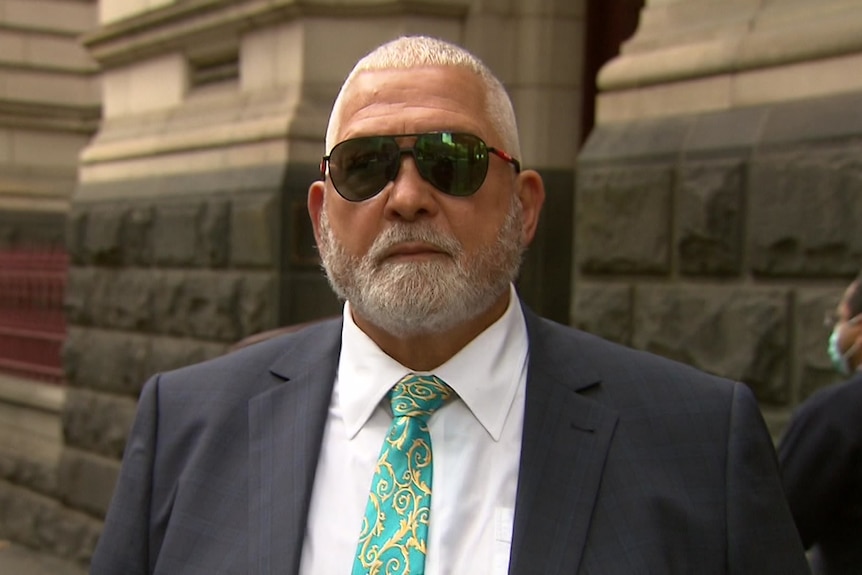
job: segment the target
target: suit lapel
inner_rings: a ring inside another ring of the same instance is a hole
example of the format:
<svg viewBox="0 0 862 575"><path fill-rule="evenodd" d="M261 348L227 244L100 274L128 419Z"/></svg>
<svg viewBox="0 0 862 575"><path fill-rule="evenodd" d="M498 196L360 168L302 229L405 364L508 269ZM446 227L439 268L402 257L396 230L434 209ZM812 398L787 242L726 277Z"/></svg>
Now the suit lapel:
<svg viewBox="0 0 862 575"><path fill-rule="evenodd" d="M311 493L335 376L340 344L341 321L334 321L313 326L298 337L285 338L285 353L271 368L271 376L279 381L275 386L251 399L248 405L250 441L249 450L249 550L250 572L256 575L296 575L298 571Z"/></svg>
<svg viewBox="0 0 862 575"><path fill-rule="evenodd" d="M552 333L558 329L525 309L530 344L530 362L527 381L524 427L509 575L527 575L538 573L548 575L576 573L581 560L606 458L617 420L615 412L584 396L583 392L600 383L598 375L590 370L588 358L565 342L566 332L560 331L561 338Z"/></svg>
<svg viewBox="0 0 862 575"><path fill-rule="evenodd" d="M599 384L599 376L588 369L589 359L553 333L555 329L525 308L530 350L523 437L509 574L518 575L575 573L580 563L605 461L617 420L617 413L583 396L583 392ZM312 326L299 337L285 337L285 353L270 369L276 385L249 400L249 572L258 575L297 575L310 500L340 349L341 321L334 321Z"/></svg>

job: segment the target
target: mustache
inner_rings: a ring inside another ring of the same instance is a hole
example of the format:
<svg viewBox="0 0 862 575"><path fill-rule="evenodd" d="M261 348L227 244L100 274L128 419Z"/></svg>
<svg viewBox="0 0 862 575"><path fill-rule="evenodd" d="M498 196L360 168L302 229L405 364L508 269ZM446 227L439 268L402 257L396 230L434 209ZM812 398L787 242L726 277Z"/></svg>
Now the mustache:
<svg viewBox="0 0 862 575"><path fill-rule="evenodd" d="M460 255L463 250L461 243L453 237L438 230L426 223L396 224L385 229L375 240L368 252L368 257L376 263L382 260L387 252L394 246L402 243L413 242L419 242L427 244L454 258Z"/></svg>

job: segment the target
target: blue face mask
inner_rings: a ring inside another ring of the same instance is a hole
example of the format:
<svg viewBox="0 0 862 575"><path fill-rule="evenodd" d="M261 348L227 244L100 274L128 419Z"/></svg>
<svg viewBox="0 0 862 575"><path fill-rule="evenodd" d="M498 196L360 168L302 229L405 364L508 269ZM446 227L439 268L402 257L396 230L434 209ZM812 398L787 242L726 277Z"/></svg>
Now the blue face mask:
<svg viewBox="0 0 862 575"><path fill-rule="evenodd" d="M836 325L833 329L828 341L827 351L834 369L844 376L849 375L851 371L847 355L841 352L839 344L840 325Z"/></svg>
<svg viewBox="0 0 862 575"><path fill-rule="evenodd" d="M850 358L855 352L858 346L859 340L855 341L847 351L842 353L839 343L840 331L841 325L839 324L834 327L829 339L828 344L827 351L833 366L836 371L845 376L850 375L853 369L850 363Z"/></svg>

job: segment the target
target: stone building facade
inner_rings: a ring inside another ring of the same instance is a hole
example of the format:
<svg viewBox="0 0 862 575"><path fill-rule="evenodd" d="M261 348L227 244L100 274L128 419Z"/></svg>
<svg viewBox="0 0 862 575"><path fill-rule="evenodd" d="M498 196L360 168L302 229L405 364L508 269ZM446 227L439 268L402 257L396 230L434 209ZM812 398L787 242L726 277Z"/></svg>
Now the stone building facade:
<svg viewBox="0 0 862 575"><path fill-rule="evenodd" d="M77 178L78 154L97 130L99 116L99 99L96 64L79 41L80 35L96 26L96 0L4 0L0 5L0 247L63 245L65 216Z"/></svg>
<svg viewBox="0 0 862 575"><path fill-rule="evenodd" d="M749 383L754 389L776 434L793 406L815 388L833 381L824 352L826 335L819 322L862 263L862 251L850 218L860 214L858 140L862 131L862 78L855 73L862 59L862 7L857 0L645 0L636 34L601 72L593 131L582 113L591 95L582 77L589 68L588 37L608 0L232 0L99 0L98 21L82 42L102 70L102 121L80 156L78 180L67 219L66 239L71 258L67 303L69 330L64 359L69 384L62 410L63 439L54 492L47 494L0 483L0 526L12 512L22 518L7 536L86 564L107 508L140 387L151 373L221 354L236 340L261 330L335 313L338 307L319 271L305 209L306 186L317 176L329 106L351 63L381 41L406 33L430 34L457 41L481 56L508 85L519 117L525 165L541 170L548 187L547 211L518 286L532 307L555 319Z"/></svg>
<svg viewBox="0 0 862 575"><path fill-rule="evenodd" d="M375 46L401 34L422 33L454 40L474 50L496 70L512 93L521 122L525 165L541 169L548 182L548 221L522 279L522 288L536 308L567 321L574 163L580 139L579 115L584 9L582 2L436 1L373 0L335 3L317 0L273 2L268 0L198 1L101 0L98 26L82 40L101 68L103 117L98 132L81 154L79 181L68 218L67 242L71 260L67 300L69 327L64 356L68 383L63 418L64 442L58 475L62 502L75 517L81 540L91 541L109 502L139 390L150 374L224 353L232 343L255 332L335 313L339 308L320 271L306 209L307 186L317 177L328 113L340 85L355 60ZM559 281L542 281L551 272Z"/></svg>
<svg viewBox="0 0 862 575"><path fill-rule="evenodd" d="M844 0L789 0L761 1L650 0L642 12L637 34L623 46L622 54L601 71L596 125L578 159L576 202L573 323L614 340L660 353L726 376L740 379L753 387L774 432L779 433L792 407L819 387L837 381L825 352L829 332L823 325L824 313L834 309L844 288L862 267L862 239L853 224L862 217L862 75L862 3Z"/></svg>
<svg viewBox="0 0 862 575"><path fill-rule="evenodd" d="M55 354L50 363L59 365L56 341L40 341L46 334L29 332L19 316L17 325L3 314L21 303L21 291L11 294L3 288L15 287L14 281L5 281L13 256L58 255L63 259L66 217L77 180L78 156L98 129L100 110L97 65L78 38L97 25L97 0L0 0L0 364L7 368L14 359L31 367L19 346L30 350L47 348ZM85 560L98 533L98 521L61 503L62 486L58 476L63 440L61 418L65 394L62 386L35 381L17 371L11 374L0 370L0 542L9 539L34 547L50 549L53 553ZM27 294L29 303L45 304L44 292ZM62 321L58 321L47 335L62 338ZM62 318L59 294L54 312ZM51 281L62 282L62 269ZM43 316L44 309L34 309L35 315ZM37 273L45 272L32 265Z"/></svg>

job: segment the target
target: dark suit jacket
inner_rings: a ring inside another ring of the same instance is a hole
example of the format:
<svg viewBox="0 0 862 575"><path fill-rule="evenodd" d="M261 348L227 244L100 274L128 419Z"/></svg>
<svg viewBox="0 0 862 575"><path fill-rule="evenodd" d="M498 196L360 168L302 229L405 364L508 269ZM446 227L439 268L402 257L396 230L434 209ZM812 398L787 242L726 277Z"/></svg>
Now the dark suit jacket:
<svg viewBox="0 0 862 575"><path fill-rule="evenodd" d="M862 571L862 372L858 372L846 382L825 388L811 397L797 410L780 444L779 453L785 488L792 512L805 547L814 547L815 572L830 575L859 575Z"/></svg>
<svg viewBox="0 0 862 575"><path fill-rule="evenodd" d="M783 495L772 445L753 397L747 388L649 354L630 350L540 318L525 310L530 346L523 439L510 568L510 575L764 574L791 575L809 572ZM240 350L214 360L154 377L144 387L113 502L92 563L92 575L293 575L297 573L316 466L340 348L341 320L334 320Z"/></svg>

